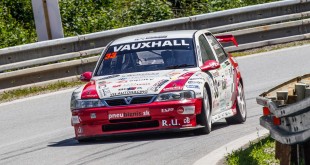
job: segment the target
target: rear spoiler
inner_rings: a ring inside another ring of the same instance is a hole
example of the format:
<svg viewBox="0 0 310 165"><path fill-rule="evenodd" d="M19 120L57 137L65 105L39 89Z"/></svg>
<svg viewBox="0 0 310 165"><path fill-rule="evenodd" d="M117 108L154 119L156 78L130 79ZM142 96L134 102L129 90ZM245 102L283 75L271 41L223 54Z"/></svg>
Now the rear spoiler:
<svg viewBox="0 0 310 165"><path fill-rule="evenodd" d="M217 40L222 43L233 42L233 43L237 48L238 46L238 44L234 36L232 35L219 35L221 36L216 36Z"/></svg>

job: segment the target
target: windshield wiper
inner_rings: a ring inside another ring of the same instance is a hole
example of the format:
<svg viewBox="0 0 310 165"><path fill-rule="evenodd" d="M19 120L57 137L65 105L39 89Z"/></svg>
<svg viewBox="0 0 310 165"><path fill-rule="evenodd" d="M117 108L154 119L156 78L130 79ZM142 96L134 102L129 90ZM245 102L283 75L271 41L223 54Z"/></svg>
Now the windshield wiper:
<svg viewBox="0 0 310 165"><path fill-rule="evenodd" d="M182 64L180 65L172 65L165 68L168 69L176 69L186 67L194 66L196 65Z"/></svg>

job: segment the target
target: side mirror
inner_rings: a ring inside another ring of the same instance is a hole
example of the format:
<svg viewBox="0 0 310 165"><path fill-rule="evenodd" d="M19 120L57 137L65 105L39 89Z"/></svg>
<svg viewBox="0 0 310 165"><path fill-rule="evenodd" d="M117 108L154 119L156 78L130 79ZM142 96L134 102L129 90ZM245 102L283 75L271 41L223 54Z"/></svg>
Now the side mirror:
<svg viewBox="0 0 310 165"><path fill-rule="evenodd" d="M220 65L217 61L213 60L208 60L203 64L204 65L200 67L202 71L207 71L216 69L220 68Z"/></svg>
<svg viewBox="0 0 310 165"><path fill-rule="evenodd" d="M222 35L220 36L216 36L217 40L222 43L233 42L233 43L237 48L238 46L238 44L234 36L232 35Z"/></svg>
<svg viewBox="0 0 310 165"><path fill-rule="evenodd" d="M80 80L85 82L89 82L91 80L92 76L92 72L85 72L80 76Z"/></svg>

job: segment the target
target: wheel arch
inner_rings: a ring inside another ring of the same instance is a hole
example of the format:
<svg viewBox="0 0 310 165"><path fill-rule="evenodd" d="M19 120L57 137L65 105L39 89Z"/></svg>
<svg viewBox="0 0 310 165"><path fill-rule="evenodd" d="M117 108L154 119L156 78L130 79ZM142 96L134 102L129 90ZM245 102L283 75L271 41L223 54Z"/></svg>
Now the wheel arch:
<svg viewBox="0 0 310 165"><path fill-rule="evenodd" d="M212 111L212 98L210 85L206 82L204 86L205 90L206 89L208 96L210 108L211 113Z"/></svg>

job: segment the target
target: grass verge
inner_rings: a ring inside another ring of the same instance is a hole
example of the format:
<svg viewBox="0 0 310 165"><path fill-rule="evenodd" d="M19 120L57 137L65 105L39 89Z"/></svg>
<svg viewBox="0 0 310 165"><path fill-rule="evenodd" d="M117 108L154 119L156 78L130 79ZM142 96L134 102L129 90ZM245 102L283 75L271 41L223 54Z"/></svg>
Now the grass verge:
<svg viewBox="0 0 310 165"><path fill-rule="evenodd" d="M286 48L292 47L305 45L310 44L310 40L300 40L302 41L297 41L286 43L281 44L273 45L257 48L252 49L243 51L235 52L231 53L233 57L244 56L254 54L266 52L270 51L275 50Z"/></svg>
<svg viewBox="0 0 310 165"><path fill-rule="evenodd" d="M245 149L240 149L236 151L232 152L232 153L225 157L227 165L279 165L279 160L275 159L275 141L269 136L255 143L250 143L249 147Z"/></svg>
<svg viewBox="0 0 310 165"><path fill-rule="evenodd" d="M61 89L66 89L79 86L85 84L85 82L77 81L68 82L62 81L58 81L58 82L44 86L38 86L20 89L18 89L2 92L4 93L0 93L0 103L5 102L11 101L17 99L27 97L36 95L41 94L47 93L60 90Z"/></svg>

